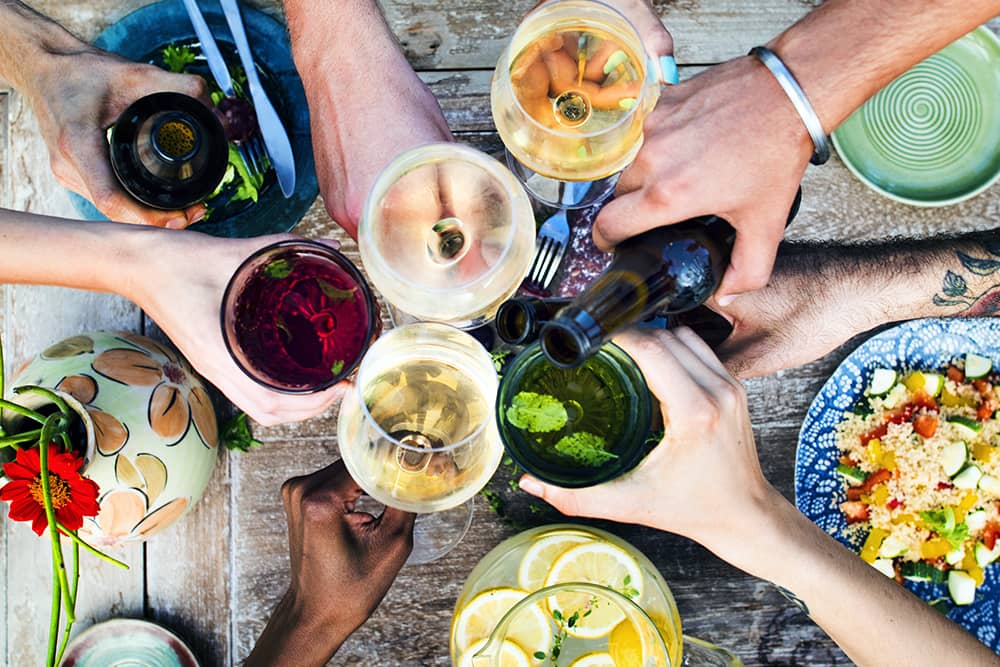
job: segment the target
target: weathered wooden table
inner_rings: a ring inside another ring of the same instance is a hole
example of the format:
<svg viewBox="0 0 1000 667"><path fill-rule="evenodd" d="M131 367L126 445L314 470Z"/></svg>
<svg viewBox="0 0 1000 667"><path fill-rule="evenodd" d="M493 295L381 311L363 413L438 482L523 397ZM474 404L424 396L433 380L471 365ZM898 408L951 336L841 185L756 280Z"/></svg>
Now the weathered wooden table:
<svg viewBox="0 0 1000 667"><path fill-rule="evenodd" d="M188 519L143 547L132 547L124 556L134 566L127 574L88 558L80 592L77 630L114 616L148 617L184 636L206 666L238 663L246 656L288 582L285 521L278 494L281 481L319 468L337 457L334 409L318 419L257 431L267 446L249 454L221 455L208 491ZM655 561L672 587L687 632L733 649L749 665L846 664L848 660L822 631L766 583L743 574L686 539L633 527L612 527ZM488 93L491 70L510 33L535 0L382 0L385 12L412 64L437 95L458 139L490 151L500 148L489 114ZM404 569L376 614L344 645L333 662L339 665L446 666L449 623L454 602L472 566L493 546L516 531L509 517L520 518L526 502L510 491L502 470L492 485L506 503L505 519L480 502L469 536L446 558L433 564ZM873 193L852 177L835 156L825 167L807 171L802 211L789 231L790 239L877 239L888 232L918 237L995 227L1000 219L1000 186L956 207L925 210L899 205ZM658 9L675 39L682 79L758 45L820 3L813 0L657 0ZM119 298L45 287L3 286L2 333L10 369L54 340L92 328L113 327L151 333L156 327L136 306ZM11 666L42 664L48 621L48 568L36 567L47 558L47 546L25 526L0 519L0 656ZM764 471L783 493L792 498L794 455L799 427L813 394L857 340L814 363L746 383ZM47 152L24 98L0 84L0 207L73 217L73 209L49 172ZM88 40L146 0L34 0L30 3ZM308 237L343 237L318 201L296 231ZM251 3L280 17L279 0L257 0ZM357 260L353 243L347 250Z"/></svg>

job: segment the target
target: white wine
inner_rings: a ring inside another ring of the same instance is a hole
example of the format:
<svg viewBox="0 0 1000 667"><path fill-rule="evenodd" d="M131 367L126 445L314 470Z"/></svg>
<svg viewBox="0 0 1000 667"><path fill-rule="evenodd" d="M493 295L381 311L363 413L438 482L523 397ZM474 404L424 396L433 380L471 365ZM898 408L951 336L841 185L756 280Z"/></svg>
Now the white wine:
<svg viewBox="0 0 1000 667"><path fill-rule="evenodd" d="M642 143L642 120L655 103L658 91L639 37L627 20L609 7L591 2L563 2L544 7L526 18L497 67L491 94L494 121L506 147L521 164L546 177L570 181L597 180L618 172L630 163Z"/></svg>
<svg viewBox="0 0 1000 667"><path fill-rule="evenodd" d="M492 414L498 382L488 355L471 336L442 325L419 324L391 332L389 336L405 329L435 327L451 330L445 335L466 337L474 348L465 349L444 343L436 346L398 344L389 350L372 348L358 377L358 391L349 393L342 404L338 432L343 458L354 479L375 499L389 506L416 512L435 512L462 504L482 488L496 470L502 451ZM388 336L375 343L381 345Z"/></svg>

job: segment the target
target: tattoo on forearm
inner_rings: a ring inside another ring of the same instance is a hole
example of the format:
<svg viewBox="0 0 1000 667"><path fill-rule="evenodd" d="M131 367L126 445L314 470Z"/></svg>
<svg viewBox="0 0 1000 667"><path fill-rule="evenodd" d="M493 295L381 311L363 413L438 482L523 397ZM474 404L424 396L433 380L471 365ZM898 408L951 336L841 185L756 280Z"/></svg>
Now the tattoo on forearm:
<svg viewBox="0 0 1000 667"><path fill-rule="evenodd" d="M779 585L775 584L775 586L780 594L800 609L804 613L808 616L809 614L809 609L805 602L791 591Z"/></svg>
<svg viewBox="0 0 1000 667"><path fill-rule="evenodd" d="M962 274L948 270L943 279L941 292L934 295L933 300L934 305L947 308L958 306L964 306L956 315L968 317L986 317L1000 315L1000 239L981 241L986 257L975 256L961 252L956 252L959 262L970 274L984 278L996 277L997 282L977 292L971 289Z"/></svg>

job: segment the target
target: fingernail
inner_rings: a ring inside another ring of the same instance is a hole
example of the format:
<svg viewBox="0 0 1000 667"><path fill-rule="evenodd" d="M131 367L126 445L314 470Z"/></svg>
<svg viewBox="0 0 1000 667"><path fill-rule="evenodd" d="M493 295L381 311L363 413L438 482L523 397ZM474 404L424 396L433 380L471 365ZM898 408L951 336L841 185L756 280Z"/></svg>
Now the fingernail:
<svg viewBox="0 0 1000 667"><path fill-rule="evenodd" d="M674 56L670 55L660 56L659 61L661 73L661 78L664 83L673 84L677 84L679 81L679 76L677 64Z"/></svg>
<svg viewBox="0 0 1000 667"><path fill-rule="evenodd" d="M189 224L193 224L202 220L205 216L207 212L205 208L200 208L188 217Z"/></svg>
<svg viewBox="0 0 1000 667"><path fill-rule="evenodd" d="M528 494L541 497L543 490L542 484L537 480L531 477L526 476L519 479L519 487Z"/></svg>
<svg viewBox="0 0 1000 667"><path fill-rule="evenodd" d="M184 217L179 217L168 220L165 226L168 229L184 229L188 224L188 220Z"/></svg>
<svg viewBox="0 0 1000 667"><path fill-rule="evenodd" d="M718 304L722 307L727 307L738 298L739 294L729 294L717 298Z"/></svg>

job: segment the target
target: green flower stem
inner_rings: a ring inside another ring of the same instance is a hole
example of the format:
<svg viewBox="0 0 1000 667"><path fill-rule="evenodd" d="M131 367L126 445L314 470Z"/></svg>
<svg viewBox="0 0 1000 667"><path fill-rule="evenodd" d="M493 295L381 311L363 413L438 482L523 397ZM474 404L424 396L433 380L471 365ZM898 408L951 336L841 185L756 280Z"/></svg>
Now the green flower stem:
<svg viewBox="0 0 1000 667"><path fill-rule="evenodd" d="M56 569L58 581L67 609L67 622L71 624L75 621L75 609L70 593L55 514L52 502L48 465L48 447L49 443L61 428L65 428L65 418L59 414L49 415L45 421L39 443L40 465L40 478L43 494L43 501L52 544L52 554Z"/></svg>
<svg viewBox="0 0 1000 667"><path fill-rule="evenodd" d="M72 556L72 576L73 580L72 595L75 604L78 589L80 572L79 565L79 544L74 542ZM55 664L60 665L71 634L73 623L67 623L64 629L63 638L56 657Z"/></svg>
<svg viewBox="0 0 1000 667"><path fill-rule="evenodd" d="M61 593L55 560L53 561L52 584L52 599L50 617L50 627L48 639L47 661L46 662L47 667L54 667L56 664L55 660L61 607Z"/></svg>
<svg viewBox="0 0 1000 667"><path fill-rule="evenodd" d="M0 448L9 447L25 442L37 442L38 439L41 433L41 429L36 429L10 436L0 437Z"/></svg>
<svg viewBox="0 0 1000 667"><path fill-rule="evenodd" d="M43 387L32 385L24 385L13 389L14 394L20 394L31 393L43 396L55 404L62 414L68 417L72 416L73 414L65 400L57 394L51 390Z"/></svg>
<svg viewBox="0 0 1000 667"><path fill-rule="evenodd" d="M129 566L125 563L114 558L98 550L83 540L74 532L69 531L65 526L56 523L61 533L69 537L74 543L98 558L118 567L128 570Z"/></svg>
<svg viewBox="0 0 1000 667"><path fill-rule="evenodd" d="M34 420L40 424L44 424L46 417L43 415L35 411L6 400L0 399L0 408L6 408L16 413Z"/></svg>

